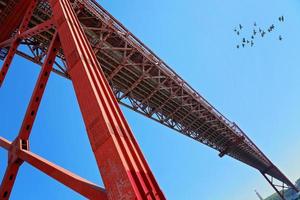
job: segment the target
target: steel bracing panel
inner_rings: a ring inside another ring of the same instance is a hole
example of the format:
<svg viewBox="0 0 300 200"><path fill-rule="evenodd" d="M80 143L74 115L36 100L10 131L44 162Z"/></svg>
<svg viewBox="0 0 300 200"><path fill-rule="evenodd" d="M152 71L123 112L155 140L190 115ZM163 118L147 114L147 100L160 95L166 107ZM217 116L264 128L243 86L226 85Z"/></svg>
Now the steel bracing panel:
<svg viewBox="0 0 300 200"><path fill-rule="evenodd" d="M103 72L116 98L120 103L137 112L208 146L217 150L220 157L227 155L255 168L265 175L269 175L296 189L286 176L268 159L237 125L226 118L190 86L165 63L103 8L93 0L73 0L72 6L83 30L94 52L95 58L100 64L99 70ZM37 6L28 25L31 30L24 33L19 44L28 47L28 51L21 52L17 49L15 53L41 66L55 31L51 20L52 12L50 5L47 1L41 1ZM7 25L7 20L14 9L20 9L17 5L22 0L9 0L4 3L11 6L0 6L0 31L6 31L4 35L0 36L0 47L4 58L7 53L7 50L11 45L17 30L19 19ZM67 66L73 65L68 59L68 55L61 48L56 56L61 62L56 62L52 71L68 79L83 79L84 75L80 73L72 73ZM11 29L4 29L9 25Z"/></svg>

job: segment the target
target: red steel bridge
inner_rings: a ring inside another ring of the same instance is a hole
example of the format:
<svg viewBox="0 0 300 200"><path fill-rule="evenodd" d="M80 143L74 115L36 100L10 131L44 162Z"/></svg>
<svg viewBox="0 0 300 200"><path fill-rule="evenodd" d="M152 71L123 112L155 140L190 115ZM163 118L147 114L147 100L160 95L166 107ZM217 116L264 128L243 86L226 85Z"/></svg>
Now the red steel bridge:
<svg viewBox="0 0 300 200"><path fill-rule="evenodd" d="M94 0L0 0L0 57L3 61L0 76L0 85L2 85L13 58L16 54L40 66L41 70L19 132L14 141L11 142L1 137L0 146L8 150L8 165L0 187L0 199L9 199L12 188L20 166L25 161L65 185L89 199L165 199L163 192L159 187L119 107L121 104L182 134L208 146L218 151L220 157L227 155L244 163L256 169L261 173L280 196L285 199L280 190L289 187L299 192L295 186L262 152L237 125L229 120L219 112L153 52ZM31 129L51 71L72 81L94 155L104 183L104 189L40 157L29 150L29 140ZM274 183L273 179L283 183L279 185Z"/></svg>

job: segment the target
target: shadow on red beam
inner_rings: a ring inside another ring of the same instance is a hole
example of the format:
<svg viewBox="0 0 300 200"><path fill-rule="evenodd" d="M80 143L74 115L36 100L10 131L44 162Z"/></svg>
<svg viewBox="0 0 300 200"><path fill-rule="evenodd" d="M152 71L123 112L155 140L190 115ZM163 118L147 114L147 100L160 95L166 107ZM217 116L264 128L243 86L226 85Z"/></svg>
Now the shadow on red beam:
<svg viewBox="0 0 300 200"><path fill-rule="evenodd" d="M77 192L87 198L90 199L104 200L108 199L106 191L102 188L98 186L93 183L86 180L61 167L56 165L37 155L29 151L21 149L17 151L17 155L21 160L25 161L34 167L38 169L56 180ZM9 141L1 137L0 138L0 146L4 148L9 151L11 144Z"/></svg>

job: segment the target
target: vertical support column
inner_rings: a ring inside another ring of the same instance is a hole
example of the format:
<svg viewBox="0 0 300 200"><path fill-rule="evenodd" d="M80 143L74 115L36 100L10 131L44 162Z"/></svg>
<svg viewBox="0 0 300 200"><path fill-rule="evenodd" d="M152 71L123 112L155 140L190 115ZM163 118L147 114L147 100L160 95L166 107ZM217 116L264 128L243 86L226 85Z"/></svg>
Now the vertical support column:
<svg viewBox="0 0 300 200"><path fill-rule="evenodd" d="M273 183L266 175L267 174L261 173L271 186L276 192L278 195L282 200L286 200L283 195L276 187Z"/></svg>
<svg viewBox="0 0 300 200"><path fill-rule="evenodd" d="M15 152L19 149L29 150L29 145L28 140L30 135L32 126L34 122L38 108L48 80L50 72L51 72L56 55L60 46L60 43L57 34L54 34L54 36L48 50L47 56L45 60L34 90L26 112L23 122L18 135L10 148L9 153L8 165L0 187L0 199L9 199L10 194L14 184L14 182L20 166L24 162L18 158L18 156Z"/></svg>
<svg viewBox="0 0 300 200"><path fill-rule="evenodd" d="M276 193L280 195L278 192L278 190L272 182L272 181L269 180L266 174L268 174L268 170L272 169L273 168L279 172L284 177L285 181L281 181L283 182L289 187L291 187L295 192L299 192L299 189L283 174L268 158L256 145L240 128L237 124L234 123L234 125L243 135L246 139L250 141L252 145L256 148L261 155L262 155L269 161L270 165L268 168L260 172L269 183L276 192Z"/></svg>
<svg viewBox="0 0 300 200"><path fill-rule="evenodd" d="M79 104L83 117L91 145L106 188L109 200L122 199L133 199L142 200L165 199L133 135L121 111L117 101L108 83L92 49L71 6L70 1L66 0L50 0L54 19L56 23L61 42L68 67L68 71L71 77Z"/></svg>
<svg viewBox="0 0 300 200"><path fill-rule="evenodd" d="M27 29L29 23L34 10L36 5L36 0L31 0L31 2L28 7L22 21L20 26L18 32L15 37L12 41L12 43L1 69L0 76L0 87L2 85L9 68L17 49L21 41L21 40L19 37L19 35ZM26 5L27 4L23 5L26 6ZM18 18L17 16L16 18Z"/></svg>

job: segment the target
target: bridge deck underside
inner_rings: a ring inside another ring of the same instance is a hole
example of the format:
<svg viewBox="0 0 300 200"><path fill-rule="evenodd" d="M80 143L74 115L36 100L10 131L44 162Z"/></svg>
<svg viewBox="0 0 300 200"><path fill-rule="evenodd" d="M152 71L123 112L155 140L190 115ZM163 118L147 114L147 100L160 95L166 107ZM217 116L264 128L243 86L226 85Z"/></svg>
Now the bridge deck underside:
<svg viewBox="0 0 300 200"><path fill-rule="evenodd" d="M220 152L220 155L228 155L269 175L289 185L289 181L268 159L238 127L227 119L194 90L179 76L159 58L115 19L100 6L96 3L90 0L88 1L74 1L74 8L78 14L78 17L93 48L104 72L119 102L135 111L144 115L191 138L211 147ZM22 42L23 45L29 47L29 51L18 52L24 57L37 63L42 59L48 46L54 30L50 30L42 33ZM51 14L48 4L44 2L39 4L31 21L30 26L34 26L41 23L50 18ZM9 5L13 5L18 0L0 0L0 27L6 16L12 12ZM56 72L63 76L68 78L67 69L62 65L57 63ZM60 52L59 59L64 60L63 52Z"/></svg>

